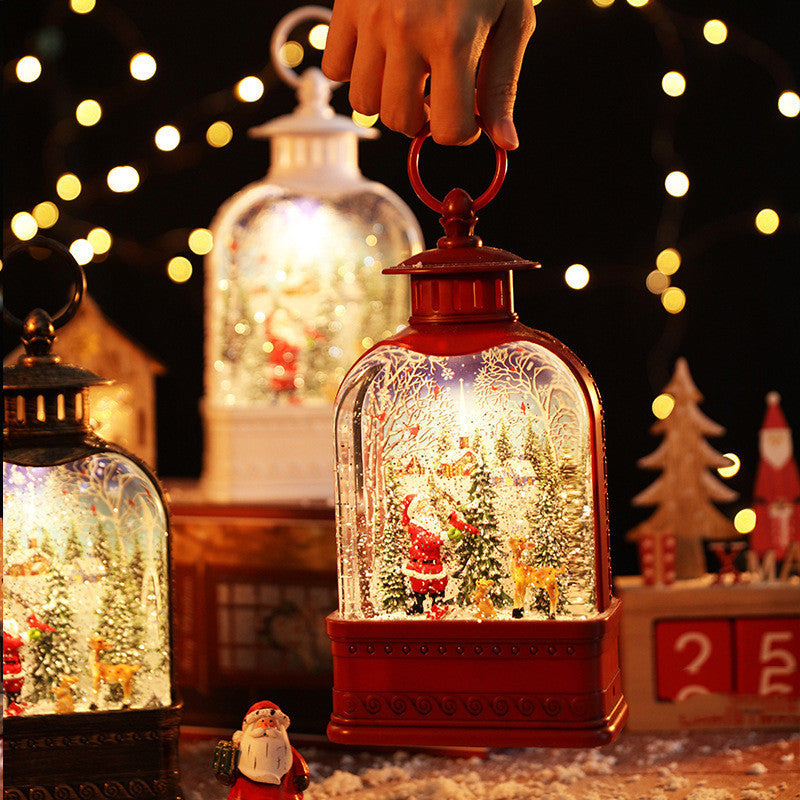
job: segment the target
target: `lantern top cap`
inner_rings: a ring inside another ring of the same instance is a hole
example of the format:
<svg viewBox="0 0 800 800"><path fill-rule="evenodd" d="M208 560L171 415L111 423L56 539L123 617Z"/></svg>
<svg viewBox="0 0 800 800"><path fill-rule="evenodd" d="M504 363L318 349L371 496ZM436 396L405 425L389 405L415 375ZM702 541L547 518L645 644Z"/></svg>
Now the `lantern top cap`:
<svg viewBox="0 0 800 800"><path fill-rule="evenodd" d="M282 57L281 51L293 29L301 22L314 18L329 24L331 17L331 9L320 6L303 6L284 16L274 30L270 45L271 62L279 77L287 84L296 89L298 105L292 113L282 116L249 130L249 136L256 138L266 138L283 135L309 135L324 136L352 134L362 138L375 138L379 135L377 130L357 125L350 117L336 114L330 103L332 91L342 84L328 79L317 67L311 67L298 74L288 67Z"/></svg>
<svg viewBox="0 0 800 800"><path fill-rule="evenodd" d="M408 170L412 186L420 199L433 210L442 214L440 221L446 235L438 240L436 248L413 256L400 264L383 270L384 274L404 274L488 272L536 268L540 267L540 263L527 260L505 250L484 246L482 241L474 232L477 217L475 213L493 199L502 185L507 169L507 153L493 142L496 158L495 172L489 187L475 200L462 188L453 188L443 200L438 200L425 187L419 173L419 155L422 144L430 134L430 126L427 122L410 146L408 160ZM486 133L480 118L476 117L479 127Z"/></svg>

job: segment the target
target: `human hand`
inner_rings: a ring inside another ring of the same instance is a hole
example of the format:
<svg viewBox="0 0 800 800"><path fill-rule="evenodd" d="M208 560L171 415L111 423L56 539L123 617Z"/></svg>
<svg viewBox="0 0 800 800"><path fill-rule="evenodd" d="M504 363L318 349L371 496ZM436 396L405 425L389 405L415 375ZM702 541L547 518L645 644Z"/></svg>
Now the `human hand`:
<svg viewBox="0 0 800 800"><path fill-rule="evenodd" d="M432 138L440 144L469 144L480 135L475 119L476 107L491 138L504 150L518 147L518 139L512 116L524 50L536 24L532 0L335 0L322 66L323 71L331 80L350 81L350 103L356 111L368 115L379 113L385 126L414 137L430 116ZM430 74L430 111L425 106L425 83Z"/></svg>

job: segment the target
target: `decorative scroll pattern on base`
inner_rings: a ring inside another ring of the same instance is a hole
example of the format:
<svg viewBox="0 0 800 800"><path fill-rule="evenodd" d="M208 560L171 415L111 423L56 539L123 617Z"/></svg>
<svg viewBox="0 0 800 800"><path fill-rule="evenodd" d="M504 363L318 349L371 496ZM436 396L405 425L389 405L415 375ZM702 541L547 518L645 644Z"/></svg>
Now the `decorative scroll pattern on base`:
<svg viewBox="0 0 800 800"><path fill-rule="evenodd" d="M24 789L4 788L3 800L165 800L179 798L181 794L176 781L161 778L150 780L136 779L123 783L115 781L105 782L101 784L83 783L72 785L63 783L48 787L40 786L28 787Z"/></svg>

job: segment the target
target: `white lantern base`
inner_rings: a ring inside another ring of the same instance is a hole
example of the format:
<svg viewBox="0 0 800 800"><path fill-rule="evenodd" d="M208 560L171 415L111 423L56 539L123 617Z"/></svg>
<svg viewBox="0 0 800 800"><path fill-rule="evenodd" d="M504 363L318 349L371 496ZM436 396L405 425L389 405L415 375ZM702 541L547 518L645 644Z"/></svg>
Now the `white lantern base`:
<svg viewBox="0 0 800 800"><path fill-rule="evenodd" d="M333 411L330 405L247 408L213 405L203 400L201 407L205 432L203 473L201 480L201 490L205 499L214 502L333 502L334 480Z"/></svg>

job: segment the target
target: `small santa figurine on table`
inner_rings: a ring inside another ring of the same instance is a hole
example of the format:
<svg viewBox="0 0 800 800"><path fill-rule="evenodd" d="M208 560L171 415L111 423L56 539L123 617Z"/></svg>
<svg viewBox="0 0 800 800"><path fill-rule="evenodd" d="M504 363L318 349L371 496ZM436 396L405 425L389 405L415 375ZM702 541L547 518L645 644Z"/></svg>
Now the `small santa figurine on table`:
<svg viewBox="0 0 800 800"><path fill-rule="evenodd" d="M441 552L441 545L448 540L448 535L441 523L430 500L423 495L410 494L404 498L402 505L403 516L402 520L409 533L410 539L409 558L402 571L409 577L414 601L409 613L421 615L424 611L424 603L427 597L432 598L431 612L436 613L437 603L443 600L448 578ZM456 512L452 512L448 521L456 529L472 534L477 534L478 530L461 519Z"/></svg>
<svg viewBox="0 0 800 800"><path fill-rule="evenodd" d="M304 790L308 787L310 780L308 767L302 756L290 744L287 732L290 721L277 705L269 701L262 701L251 706L244 718L241 730L235 732L232 741L233 747L238 753L238 763L230 774L233 784L227 800L302 800ZM215 763L218 778L229 783L228 775L218 770Z"/></svg>
<svg viewBox="0 0 800 800"><path fill-rule="evenodd" d="M796 462L793 456L792 434L781 409L780 396L777 392L770 392L766 398L767 408L760 434L759 446L760 458L754 490L754 508L756 515L756 524L750 539L750 548L760 555L773 550L777 558L782 559L792 542L800 542L800 479Z"/></svg>

